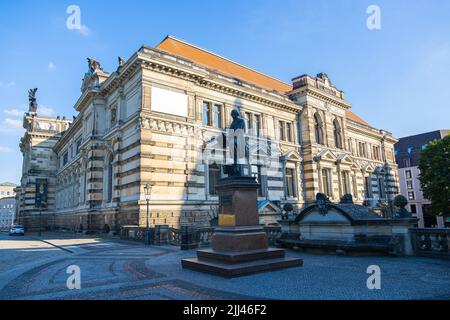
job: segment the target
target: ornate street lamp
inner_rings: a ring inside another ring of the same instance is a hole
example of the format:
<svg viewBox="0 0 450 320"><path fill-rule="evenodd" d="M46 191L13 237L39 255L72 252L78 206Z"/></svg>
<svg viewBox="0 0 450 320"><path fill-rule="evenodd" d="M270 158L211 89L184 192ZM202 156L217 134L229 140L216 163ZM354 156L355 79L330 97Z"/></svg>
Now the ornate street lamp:
<svg viewBox="0 0 450 320"><path fill-rule="evenodd" d="M145 241L145 245L150 245L151 243L150 233L149 220L149 203L151 195L152 186L148 184L146 184L144 188L146 201L147 208L146 219L146 228Z"/></svg>

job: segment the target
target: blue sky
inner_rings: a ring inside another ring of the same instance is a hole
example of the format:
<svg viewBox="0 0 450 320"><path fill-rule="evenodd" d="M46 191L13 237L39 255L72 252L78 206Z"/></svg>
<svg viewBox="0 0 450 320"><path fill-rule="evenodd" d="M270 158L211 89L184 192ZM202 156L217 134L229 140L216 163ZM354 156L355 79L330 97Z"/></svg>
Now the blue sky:
<svg viewBox="0 0 450 320"><path fill-rule="evenodd" d="M87 70L86 57L91 56L99 60L105 70L115 70L118 56L129 57L144 44L154 46L169 34L217 53L287 82L297 75L326 72L337 87L345 91L347 100L353 104L353 111L374 126L385 129L399 137L450 127L450 95L449 82L450 60L450 1L351 0L305 1L224 0L220 1L193 0L189 1L101 1L16 1L0 1L0 181L19 182L22 159L18 146L23 130L21 126L21 113L27 109L27 89L37 87L40 114L75 116L73 105L79 96L82 76ZM66 29L67 7L74 4L81 8L82 31ZM381 8L381 30L370 30L366 28L367 8L372 3Z"/></svg>

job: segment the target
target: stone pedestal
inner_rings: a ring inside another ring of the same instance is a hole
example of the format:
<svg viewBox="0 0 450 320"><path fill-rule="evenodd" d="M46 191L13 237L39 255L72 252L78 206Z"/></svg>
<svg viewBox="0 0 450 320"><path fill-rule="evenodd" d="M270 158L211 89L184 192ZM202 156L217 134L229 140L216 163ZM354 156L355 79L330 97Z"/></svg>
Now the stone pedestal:
<svg viewBox="0 0 450 320"><path fill-rule="evenodd" d="M230 177L220 180L217 188L219 199L219 227L215 229L212 239L212 248L205 250L197 250L197 258L181 260L183 268L230 277L302 265L302 259L285 258L285 249L268 248L268 239L263 227L259 226L259 219L257 209L257 193L258 185L253 177Z"/></svg>

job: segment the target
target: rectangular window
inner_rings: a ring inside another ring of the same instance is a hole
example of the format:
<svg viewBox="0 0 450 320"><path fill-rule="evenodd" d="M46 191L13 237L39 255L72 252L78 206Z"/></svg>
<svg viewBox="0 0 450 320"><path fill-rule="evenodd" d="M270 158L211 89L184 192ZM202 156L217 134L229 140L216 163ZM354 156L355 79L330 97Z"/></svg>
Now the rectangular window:
<svg viewBox="0 0 450 320"><path fill-rule="evenodd" d="M330 197L332 197L331 178L331 170L329 169L322 169L322 177L323 193Z"/></svg>
<svg viewBox="0 0 450 320"><path fill-rule="evenodd" d="M408 189L413 189L413 184L412 180L408 180L407 182L406 180L407 188Z"/></svg>
<svg viewBox="0 0 450 320"><path fill-rule="evenodd" d="M407 179L411 179L412 178L412 174L411 170L406 170L405 173L405 175Z"/></svg>
<svg viewBox="0 0 450 320"><path fill-rule="evenodd" d="M222 106L219 104L214 104L213 113L213 126L216 128L222 128Z"/></svg>
<svg viewBox="0 0 450 320"><path fill-rule="evenodd" d="M292 168L286 168L286 177L285 175L286 181L286 187L287 197L295 197L295 170Z"/></svg>
<svg viewBox="0 0 450 320"><path fill-rule="evenodd" d="M354 198L359 198L357 184L356 175L353 175L352 178L353 190L353 194Z"/></svg>
<svg viewBox="0 0 450 320"><path fill-rule="evenodd" d="M212 195L217 195L217 191L216 188L218 181L221 177L220 167L218 165L214 164L210 165L209 165L208 171L209 181L209 194Z"/></svg>
<svg viewBox="0 0 450 320"><path fill-rule="evenodd" d="M203 102L203 125L206 126L211 126L211 103L207 102Z"/></svg>
<svg viewBox="0 0 450 320"><path fill-rule="evenodd" d="M415 200L415 195L413 191L409 191L408 194L408 200Z"/></svg>
<svg viewBox="0 0 450 320"><path fill-rule="evenodd" d="M404 167L410 167L411 166L410 161L410 160L411 159L408 158L404 159Z"/></svg>
<svg viewBox="0 0 450 320"><path fill-rule="evenodd" d="M80 151L81 146L82 142L82 139L81 138L77 140L76 145L76 153L77 155Z"/></svg>
<svg viewBox="0 0 450 320"><path fill-rule="evenodd" d="M351 193L350 188L349 173L347 171L343 171L342 174L342 182L343 194L349 194Z"/></svg>
<svg viewBox="0 0 450 320"><path fill-rule="evenodd" d="M253 115L253 127L255 130L255 132L256 136L260 136L261 124L261 117L262 116L254 114L256 115Z"/></svg>
<svg viewBox="0 0 450 320"><path fill-rule="evenodd" d="M284 123L283 121L279 121L279 139L284 141L285 139L285 128Z"/></svg>
<svg viewBox="0 0 450 320"><path fill-rule="evenodd" d="M68 160L68 154L66 151L63 156L63 162L62 166L65 166L67 164Z"/></svg>
<svg viewBox="0 0 450 320"><path fill-rule="evenodd" d="M417 209L415 204L411 204L410 207L410 212L414 214L418 213L417 212Z"/></svg>
<svg viewBox="0 0 450 320"><path fill-rule="evenodd" d="M286 135L287 141L292 142L292 124L288 122L287 124L286 122Z"/></svg>

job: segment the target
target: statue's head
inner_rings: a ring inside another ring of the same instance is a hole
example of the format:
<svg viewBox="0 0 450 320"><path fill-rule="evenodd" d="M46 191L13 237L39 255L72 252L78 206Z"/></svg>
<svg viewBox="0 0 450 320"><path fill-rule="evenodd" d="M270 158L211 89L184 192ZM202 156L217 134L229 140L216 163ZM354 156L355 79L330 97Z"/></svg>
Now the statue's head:
<svg viewBox="0 0 450 320"><path fill-rule="evenodd" d="M238 110L237 109L233 109L231 113L231 115L233 119L234 120L240 116L240 114Z"/></svg>
<svg viewBox="0 0 450 320"><path fill-rule="evenodd" d="M353 199L351 194L347 194L343 195L340 199L340 203L343 204L353 204Z"/></svg>
<svg viewBox="0 0 450 320"><path fill-rule="evenodd" d="M399 208L403 208L408 204L408 200L402 195L400 194L396 196L393 201L394 205Z"/></svg>

